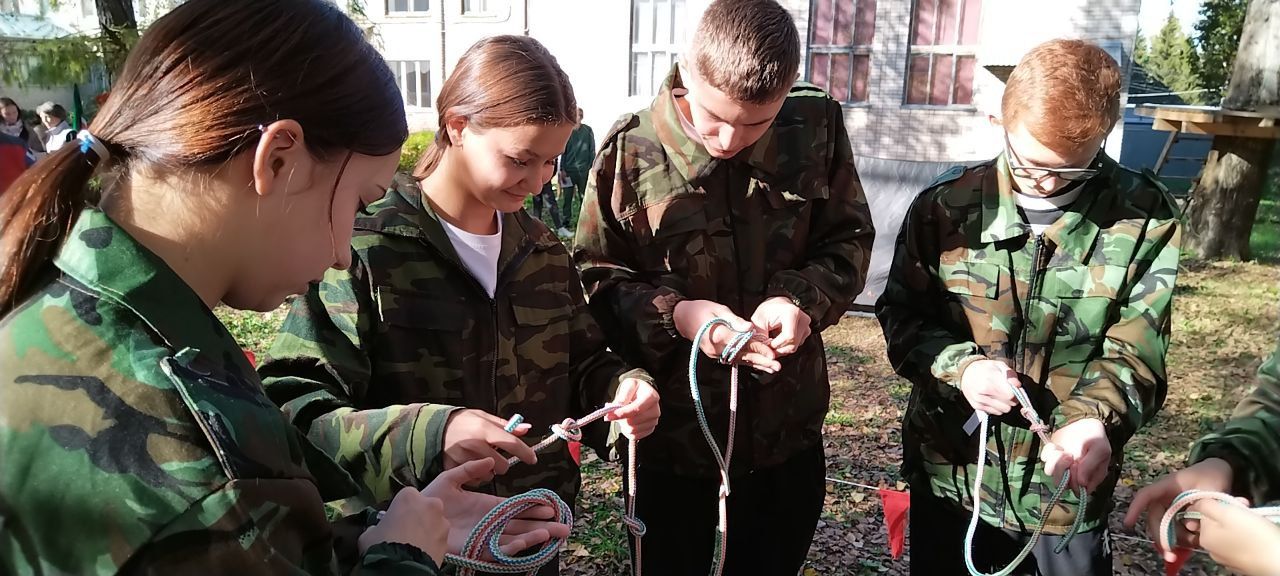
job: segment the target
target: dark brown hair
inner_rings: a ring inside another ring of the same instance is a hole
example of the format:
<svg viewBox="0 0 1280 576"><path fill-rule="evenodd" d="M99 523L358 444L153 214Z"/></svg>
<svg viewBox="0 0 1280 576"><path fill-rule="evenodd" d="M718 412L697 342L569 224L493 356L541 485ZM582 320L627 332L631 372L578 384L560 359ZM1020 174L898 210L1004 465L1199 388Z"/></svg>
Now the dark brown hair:
<svg viewBox="0 0 1280 576"><path fill-rule="evenodd" d="M480 40L465 52L442 87L436 101L439 120L434 142L430 145L415 168L415 178L425 178L437 167L446 149L452 144L447 130L448 120L465 116L469 125L479 129L521 126L532 124L576 124L578 110L572 87L567 76L547 49L535 39L523 36L501 35Z"/></svg>
<svg viewBox="0 0 1280 576"><path fill-rule="evenodd" d="M1002 100L1002 122L1007 129L1021 122L1036 140L1057 153L1070 152L1105 135L1114 127L1120 116L1121 71L1115 60L1101 48L1087 41L1058 39L1035 46L1019 63L1009 77Z"/></svg>
<svg viewBox="0 0 1280 576"><path fill-rule="evenodd" d="M691 45L692 61L702 79L735 101L761 104L774 101L788 91L796 80L801 50L797 27L791 15L774 0L717 0L708 7L701 19Z"/></svg>
<svg viewBox="0 0 1280 576"><path fill-rule="evenodd" d="M125 175L134 170L171 174L214 168L255 147L260 135L258 126L290 118L302 125L308 150L322 161L344 151L376 156L394 153L408 136L402 100L391 71L354 23L332 3L321 0L189 0L155 22L132 51L107 100L88 128L108 149L110 167ZM31 167L0 199L0 314L6 313L29 294L41 268L54 256L87 200L89 180L102 161L92 150L69 144Z"/></svg>

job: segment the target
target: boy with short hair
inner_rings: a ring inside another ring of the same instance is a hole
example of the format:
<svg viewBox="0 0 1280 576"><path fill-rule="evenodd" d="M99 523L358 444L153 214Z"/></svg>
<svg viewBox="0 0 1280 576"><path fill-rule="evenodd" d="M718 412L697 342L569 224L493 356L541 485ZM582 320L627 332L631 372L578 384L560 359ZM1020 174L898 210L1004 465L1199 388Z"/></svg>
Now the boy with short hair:
<svg viewBox="0 0 1280 576"><path fill-rule="evenodd" d="M610 346L629 362L654 374L663 399L663 421L638 447L637 514L649 527L644 539L644 568L657 574L707 574L714 545L721 472L696 423L687 370L692 338L710 318L725 318L739 331L754 331L760 336L737 361L757 370L742 370L728 509L726 574L795 574L804 563L825 496L822 426L831 395L820 331L838 322L863 286L874 230L857 175L839 104L813 85L795 83L801 47L793 18L773 0L719 0L706 9L690 47L649 108L623 117L606 137L594 164L580 219L575 253L596 317L610 336ZM729 369L703 358L697 378L710 426L723 450L729 415ZM735 331L717 326L698 347L716 359Z"/></svg>
<svg viewBox="0 0 1280 576"><path fill-rule="evenodd" d="M912 538L912 574L962 574L968 510L977 505L981 516L973 551L978 570L988 572L1005 567L1029 543L1042 515L1048 515L1043 536L1013 573L1049 575L1112 574L1106 527L1125 442L1161 408L1166 392L1165 354L1168 346L1170 307L1179 256L1178 210L1154 176L1126 170L1105 154L1102 143L1120 117L1120 69L1100 47L1078 40L1054 40L1036 47L1021 60L1009 79L1002 101L1005 152L990 162L945 173L915 200L904 223L888 281L877 307L892 366L914 385L904 424L904 474L912 486L911 530L929 538ZM1052 510L1044 510L1063 470L1069 470L1071 484L1089 491L1081 531L1060 555L1053 552L1076 517L1079 502L1072 491ZM1019 410L1013 388L1025 390L1037 415L1049 426L1050 445L1043 445ZM975 409L992 415L989 445L978 446ZM976 505L973 485L979 456L989 459Z"/></svg>

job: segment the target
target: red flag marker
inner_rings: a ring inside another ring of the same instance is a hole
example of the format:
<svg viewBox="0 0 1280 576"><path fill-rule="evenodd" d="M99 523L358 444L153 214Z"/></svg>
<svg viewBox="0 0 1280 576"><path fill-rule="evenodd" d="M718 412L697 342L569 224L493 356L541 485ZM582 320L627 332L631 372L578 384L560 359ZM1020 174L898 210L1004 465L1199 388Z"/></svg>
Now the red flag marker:
<svg viewBox="0 0 1280 576"><path fill-rule="evenodd" d="M242 349L251 366L256 368L256 356L251 350L247 349Z"/></svg>
<svg viewBox="0 0 1280 576"><path fill-rule="evenodd" d="M1173 551L1176 557L1174 562L1165 564L1165 572L1166 576L1177 576L1182 567L1192 554L1193 550L1187 548L1177 547Z"/></svg>
<svg viewBox="0 0 1280 576"><path fill-rule="evenodd" d="M881 488L878 491L881 498L892 558L896 560L901 557L905 543L906 515L910 507L909 492L903 492Z"/></svg>
<svg viewBox="0 0 1280 576"><path fill-rule="evenodd" d="M581 442L569 442L568 447L572 458L576 465L581 465Z"/></svg>

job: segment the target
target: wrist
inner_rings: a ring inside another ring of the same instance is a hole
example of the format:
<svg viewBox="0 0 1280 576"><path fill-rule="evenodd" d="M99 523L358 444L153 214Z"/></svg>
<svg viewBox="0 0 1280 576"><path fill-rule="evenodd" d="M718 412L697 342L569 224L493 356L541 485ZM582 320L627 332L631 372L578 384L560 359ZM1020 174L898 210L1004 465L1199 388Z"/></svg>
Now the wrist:
<svg viewBox="0 0 1280 576"><path fill-rule="evenodd" d="M955 387L963 389L964 377L966 370L976 362L989 359L985 355L979 354L974 354L965 357L959 360L956 365L956 377L953 383Z"/></svg>

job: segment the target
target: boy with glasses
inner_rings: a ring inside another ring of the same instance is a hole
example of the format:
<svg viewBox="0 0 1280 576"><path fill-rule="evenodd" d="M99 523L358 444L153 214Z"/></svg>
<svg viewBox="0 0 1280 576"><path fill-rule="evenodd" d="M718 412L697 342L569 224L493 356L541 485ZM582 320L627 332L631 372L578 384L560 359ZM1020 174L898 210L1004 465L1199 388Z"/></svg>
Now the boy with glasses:
<svg viewBox="0 0 1280 576"><path fill-rule="evenodd" d="M946 172L916 199L905 221L885 291L876 307L896 373L912 381L913 391L904 423L904 475L912 486L912 529L930 538L913 538L912 574L965 574L965 533L974 505L980 517L972 542L975 568L989 573L1010 564L1025 546L1032 551L1011 573L1049 575L1112 574L1106 527L1125 443L1138 428L1150 421L1165 400L1170 305L1179 259L1179 225L1176 207L1155 177L1125 170L1101 150L1106 137L1119 118L1121 73L1113 59L1097 46L1078 40L1052 40L1033 49L1012 72L1002 102L1005 151L991 162ZM1073 488L1082 487L1089 495L1077 536L1058 554L1053 550L1070 531L1081 503L1071 490L1051 509L1044 509L1065 470ZM1023 414L1013 389L1021 388L1048 429L1044 443ZM989 442L979 447L976 410L990 414ZM979 456L988 462L982 479L975 478ZM1034 539L1043 518L1043 537Z"/></svg>

